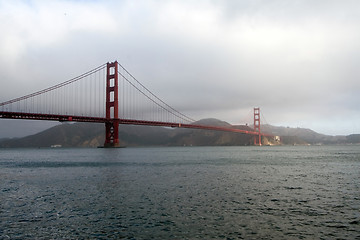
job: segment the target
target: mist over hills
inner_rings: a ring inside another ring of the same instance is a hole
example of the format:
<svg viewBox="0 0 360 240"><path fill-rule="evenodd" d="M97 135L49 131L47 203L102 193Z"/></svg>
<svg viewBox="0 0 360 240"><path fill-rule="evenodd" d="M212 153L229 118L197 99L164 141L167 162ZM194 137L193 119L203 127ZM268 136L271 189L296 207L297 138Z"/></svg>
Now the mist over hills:
<svg viewBox="0 0 360 240"><path fill-rule="evenodd" d="M155 127L148 126L120 125L119 130L120 144L123 146L135 147L136 146L241 146L253 144L252 136L237 133L194 129ZM48 129L36 134L21 138L13 139L0 139L0 147L8 147L12 148L17 147L49 147L52 145L60 145L64 147L95 147L102 146L104 142L105 134L104 124L88 123L65 123ZM281 136L281 144L288 145L331 144L360 144L360 134L355 134L347 136L332 136L320 134L308 129L300 128L278 127L267 125L261 125L262 131L277 136ZM235 126L223 121L216 119L205 119L195 122L195 124L228 127L246 130L252 130L250 126L240 125ZM280 144L270 139L264 141L264 144L274 145Z"/></svg>
<svg viewBox="0 0 360 240"><path fill-rule="evenodd" d="M282 136L283 145L284 144L294 144L289 140L294 137L296 137L301 141L295 144L326 144L324 145L331 144L351 144L351 143L355 144L360 142L356 135L360 136L360 134L355 134L347 136L332 136L328 135L320 134L310 129L304 128L277 127L270 125L262 125L262 131L278 136ZM290 141L289 143L286 141Z"/></svg>

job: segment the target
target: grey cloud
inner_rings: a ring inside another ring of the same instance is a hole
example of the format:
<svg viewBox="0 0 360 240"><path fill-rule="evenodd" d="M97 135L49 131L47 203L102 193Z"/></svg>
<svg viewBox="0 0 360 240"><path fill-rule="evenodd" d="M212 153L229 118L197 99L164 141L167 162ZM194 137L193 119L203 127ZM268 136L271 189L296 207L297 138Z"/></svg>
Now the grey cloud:
<svg viewBox="0 0 360 240"><path fill-rule="evenodd" d="M82 26L78 18L71 18L72 11L67 12L70 20L58 17L48 18L49 23L54 21L59 33L47 37L45 42L39 40L41 34L36 30L37 37L19 43L19 52L7 51L7 55L0 56L0 74L2 87L0 101L4 101L66 80L91 68L116 59L127 68L144 84L168 103L194 118L217 117L235 124L241 119L240 113L247 112L256 106L261 106L271 124L281 123L291 126L299 124L299 119L316 127L321 126L321 121L329 121L328 112L350 114L351 122L346 122L348 129L342 133L360 132L360 126L354 122L358 120L360 108L356 103L360 102L358 61L360 57L360 35L357 30L360 22L358 1L280 1L152 1L94 2L87 10L101 8L100 13L92 12L94 19L101 20L106 15L107 19L104 23L105 30L100 30L95 23ZM19 22L27 20L30 27L37 22L31 13L35 8L48 10L56 16L59 12L37 1L32 7L22 8L24 19L19 16L10 28L0 24L0 30L16 40L22 33L15 33L10 29L18 27ZM69 1L66 7L70 9L74 5L79 8L88 6L86 2L77 3ZM323 133L340 134L332 128L320 129ZM4 48L5 39L3 34L0 38L0 48ZM0 18L4 18L5 10L0 11ZM79 15L89 17L85 12L79 11ZM59 1L58 5L65 8L63 2ZM41 29L47 29L48 25L41 25ZM26 88L16 88L20 83Z"/></svg>

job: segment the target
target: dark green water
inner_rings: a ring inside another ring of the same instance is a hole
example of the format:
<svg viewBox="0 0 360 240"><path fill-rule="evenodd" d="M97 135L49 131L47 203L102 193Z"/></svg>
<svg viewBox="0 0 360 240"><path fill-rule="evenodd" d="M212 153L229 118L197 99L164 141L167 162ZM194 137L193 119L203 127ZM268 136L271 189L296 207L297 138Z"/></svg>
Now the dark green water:
<svg viewBox="0 0 360 240"><path fill-rule="evenodd" d="M183 239L360 239L360 146L338 146L314 147L215 147L92 149L0 149L0 239Z"/></svg>

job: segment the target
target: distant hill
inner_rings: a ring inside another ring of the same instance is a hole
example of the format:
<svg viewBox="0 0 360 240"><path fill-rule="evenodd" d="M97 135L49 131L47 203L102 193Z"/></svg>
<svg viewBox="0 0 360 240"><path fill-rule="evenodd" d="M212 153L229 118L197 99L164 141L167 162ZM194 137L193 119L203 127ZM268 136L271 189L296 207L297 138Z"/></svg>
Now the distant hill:
<svg viewBox="0 0 360 240"><path fill-rule="evenodd" d="M251 144L251 136L235 133L194 129L172 128L129 125L119 125L120 144L123 146L214 146L218 145L222 146L235 145L247 145ZM39 133L19 139L7 139L0 141L0 147L49 147L52 145L60 145L64 147L93 147L102 146L104 142L105 129L103 124L85 123L77 123L69 124L65 123L51 128ZM215 119L204 119L194 123L196 124L216 126L233 127L228 123ZM251 129L250 128L243 126L247 129Z"/></svg>
<svg viewBox="0 0 360 240"><path fill-rule="evenodd" d="M128 125L120 125L119 130L120 144L123 146L235 146L252 145L253 141L252 136L229 132L214 131L194 129L172 128ZM22 138L14 139L4 139L0 140L0 147L49 147L52 145L61 145L64 147L95 147L103 145L105 132L104 124L84 123L65 123L51 128L36 134ZM281 136L282 144L298 145L317 144L356 144L360 143L360 134L355 134L347 136L330 136L317 133L309 129L297 128L276 127L269 125L262 125L262 131L274 135ZM226 122L216 119L203 119L193 124L226 127L252 131L252 127L243 125L234 126ZM278 144L270 138L269 141L265 140L264 144Z"/></svg>
<svg viewBox="0 0 360 240"><path fill-rule="evenodd" d="M0 142L0 147L49 147L52 145L60 145L68 147L92 147L96 146L102 142L104 142L97 138L101 135L103 127L102 124L75 123L71 124L64 124L58 125L36 134L21 138L5 140Z"/></svg>
<svg viewBox="0 0 360 240"><path fill-rule="evenodd" d="M346 142L352 144L360 143L360 134L353 134L346 136Z"/></svg>
<svg viewBox="0 0 360 240"><path fill-rule="evenodd" d="M316 132L310 129L302 128L277 127L269 125L262 125L262 131L267 132L274 135L280 136L284 139L291 141L289 137L297 137L297 139L293 138L292 142L293 141L299 144L336 144L355 143L359 143L360 141L353 141L355 142L347 141L347 136L333 136L316 133ZM355 140L357 138L352 138Z"/></svg>

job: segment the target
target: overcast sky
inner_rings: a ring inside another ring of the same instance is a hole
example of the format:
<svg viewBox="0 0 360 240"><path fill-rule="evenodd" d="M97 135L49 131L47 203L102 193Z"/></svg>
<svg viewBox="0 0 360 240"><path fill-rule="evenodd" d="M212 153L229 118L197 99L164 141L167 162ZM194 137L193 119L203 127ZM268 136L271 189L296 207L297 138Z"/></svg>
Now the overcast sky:
<svg viewBox="0 0 360 240"><path fill-rule="evenodd" d="M356 0L240 0L218 1L212 0L144 1L13 1L0 0L0 103L62 82L109 61L117 60L131 72L136 78L170 105L195 119L214 117L235 124L250 122L252 107L260 107L267 123L272 125L310 128L323 134L342 135L360 132L360 1ZM19 136L26 134L17 128L9 130L16 120L0 120L0 137ZM32 121L27 124L33 126L36 132L49 123L38 124Z"/></svg>

